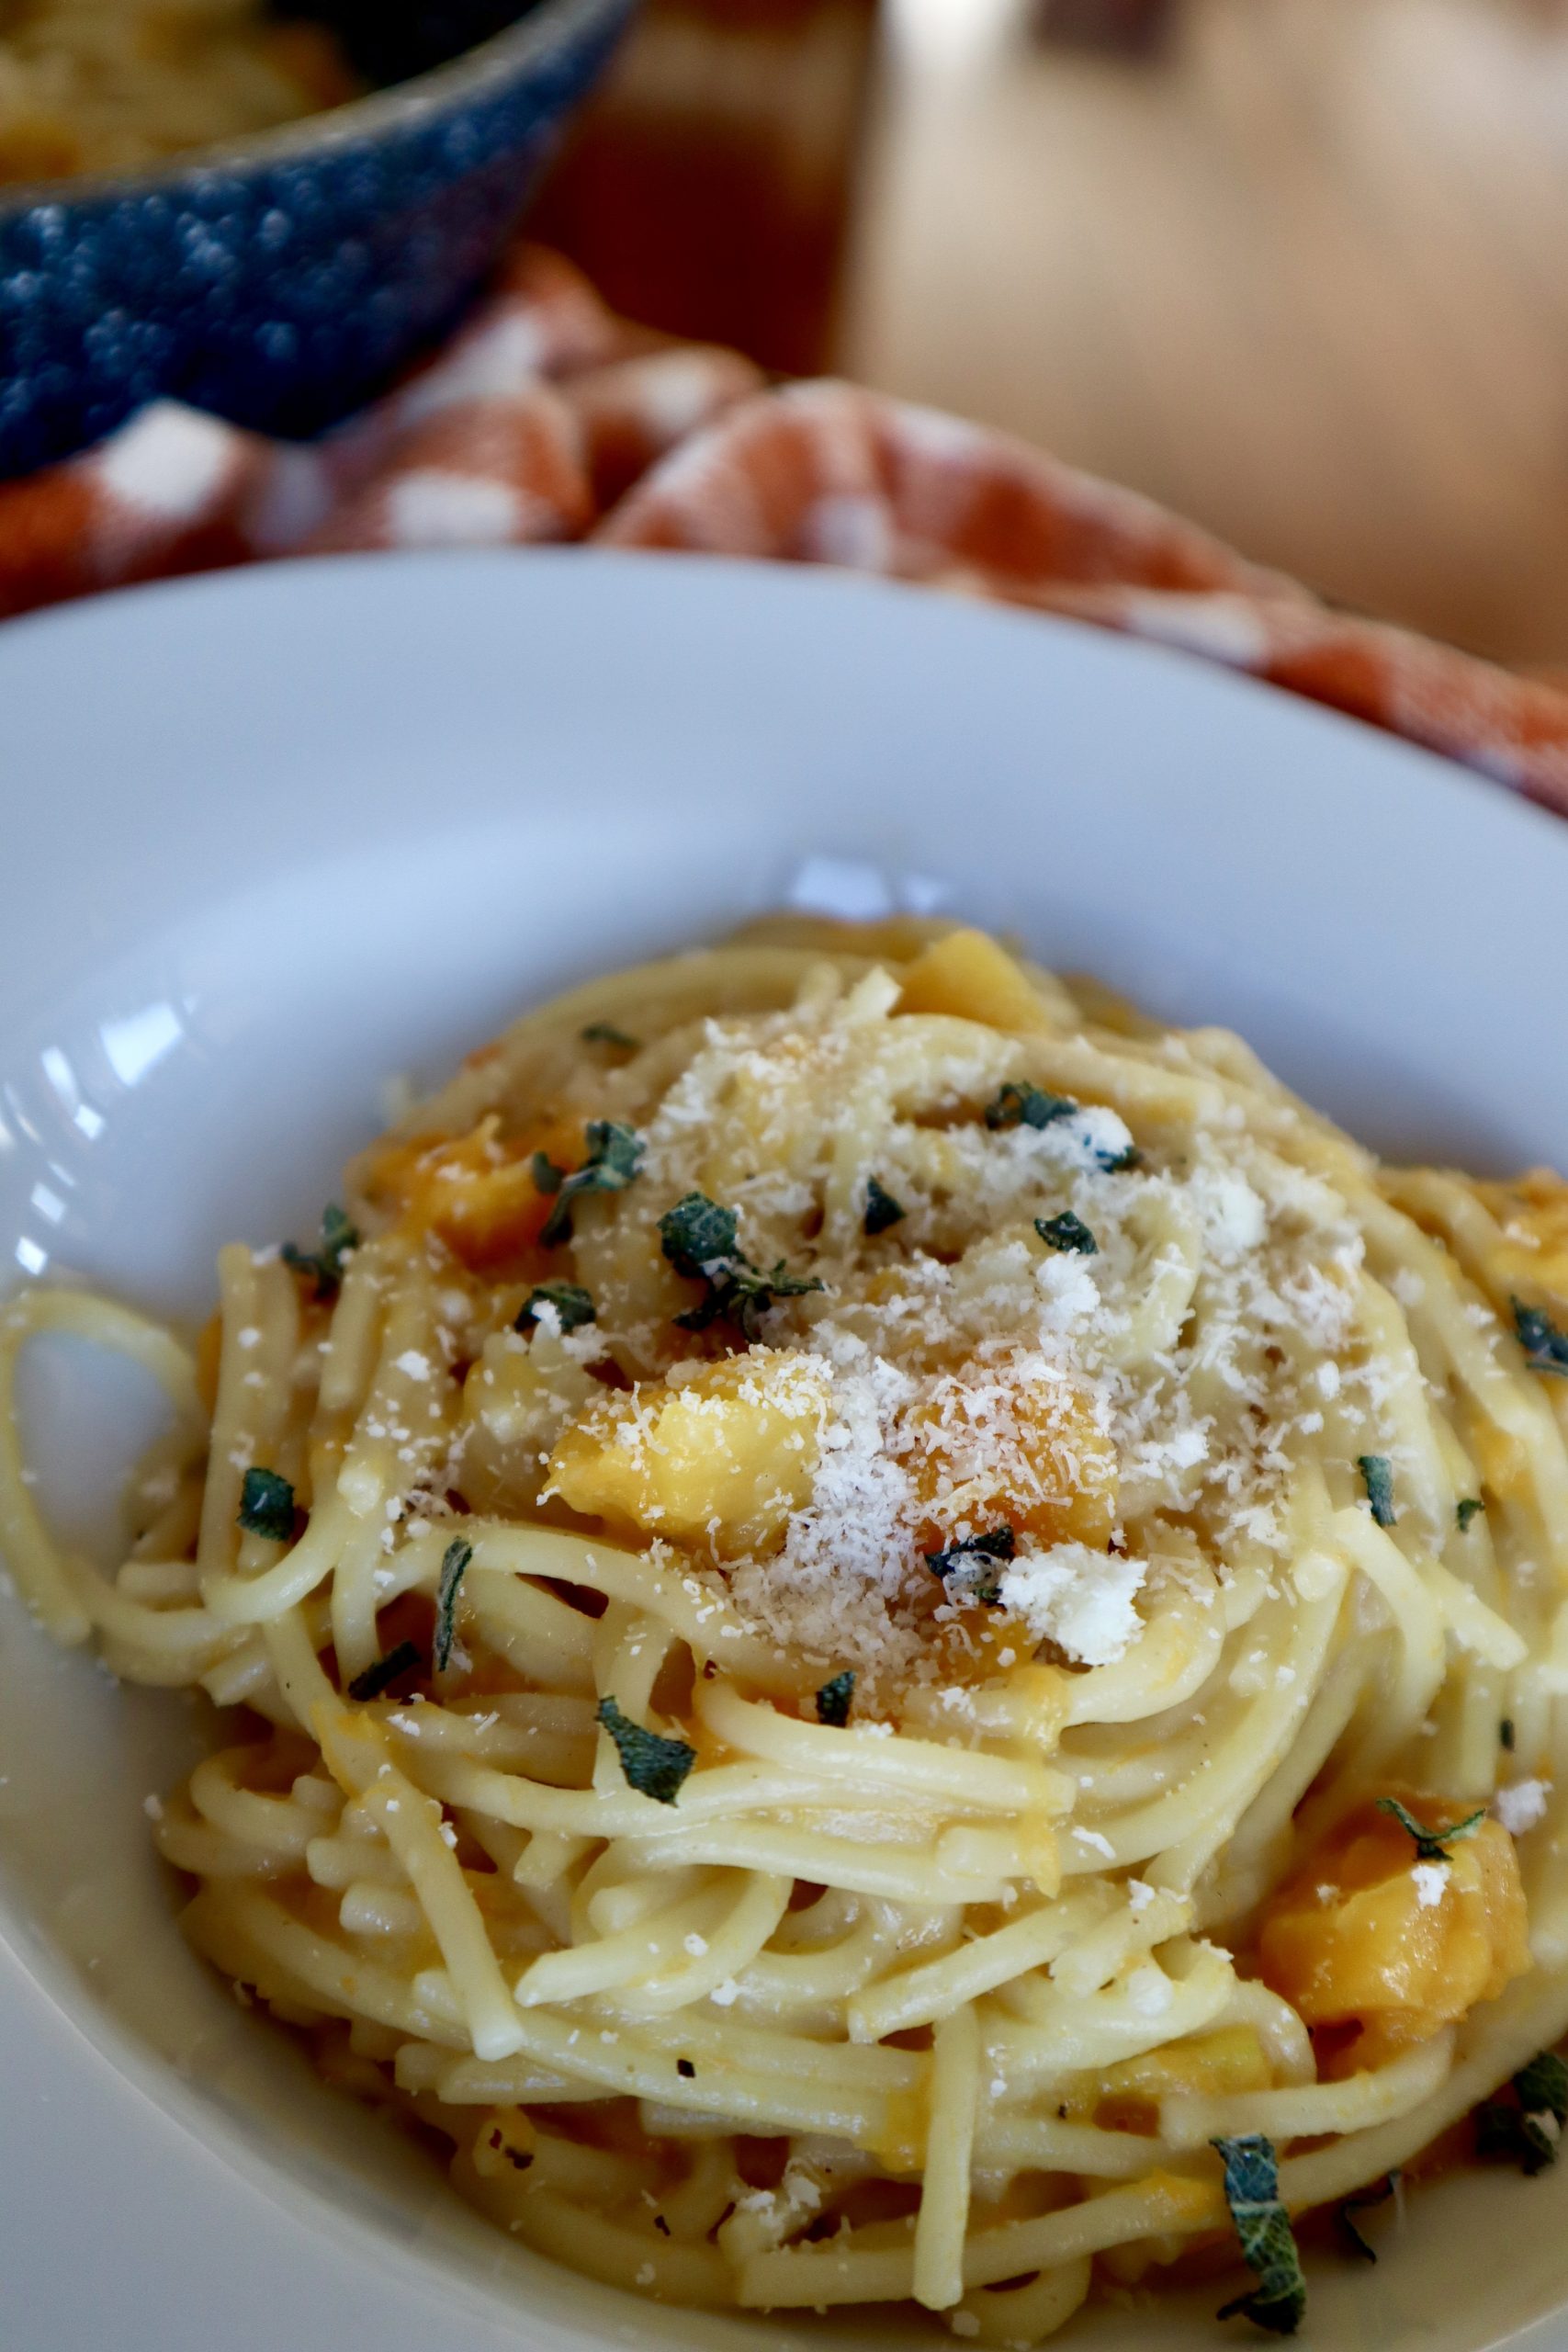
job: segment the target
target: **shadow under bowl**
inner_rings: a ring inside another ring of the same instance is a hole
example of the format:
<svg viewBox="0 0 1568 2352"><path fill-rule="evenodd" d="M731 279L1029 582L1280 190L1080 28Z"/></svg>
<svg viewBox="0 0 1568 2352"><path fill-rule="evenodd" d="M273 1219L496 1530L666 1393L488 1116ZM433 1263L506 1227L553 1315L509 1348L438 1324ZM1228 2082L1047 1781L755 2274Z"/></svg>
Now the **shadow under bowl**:
<svg viewBox="0 0 1568 2352"><path fill-rule="evenodd" d="M542 0L524 17L462 54L389 88L269 133L195 153L141 173L26 186L0 194L0 477L23 473L96 440L152 398L174 397L260 431L302 436L343 417L453 322L497 258L569 116L604 64L636 0ZM472 0L468 9L412 9L409 59L421 63L466 19L479 28L516 10ZM375 12L348 6L341 27L351 53L370 72L396 71L398 56L375 44Z"/></svg>

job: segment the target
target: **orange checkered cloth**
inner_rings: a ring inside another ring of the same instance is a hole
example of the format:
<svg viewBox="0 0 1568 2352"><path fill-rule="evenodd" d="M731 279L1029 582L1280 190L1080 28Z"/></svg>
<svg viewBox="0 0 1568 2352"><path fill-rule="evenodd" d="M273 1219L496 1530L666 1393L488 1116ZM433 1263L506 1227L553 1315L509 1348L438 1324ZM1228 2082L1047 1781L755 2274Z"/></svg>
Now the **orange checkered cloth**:
<svg viewBox="0 0 1568 2352"><path fill-rule="evenodd" d="M1258 567L1154 503L994 433L833 380L769 388L758 369L732 351L660 341L616 318L558 256L521 246L475 316L441 353L376 405L311 446L272 442L170 401L147 408L89 453L0 489L0 615L115 585L288 553L570 541L816 562L921 582L1092 621L1243 670L1425 744L1568 816L1568 695L1392 627L1333 612L1295 582Z"/></svg>

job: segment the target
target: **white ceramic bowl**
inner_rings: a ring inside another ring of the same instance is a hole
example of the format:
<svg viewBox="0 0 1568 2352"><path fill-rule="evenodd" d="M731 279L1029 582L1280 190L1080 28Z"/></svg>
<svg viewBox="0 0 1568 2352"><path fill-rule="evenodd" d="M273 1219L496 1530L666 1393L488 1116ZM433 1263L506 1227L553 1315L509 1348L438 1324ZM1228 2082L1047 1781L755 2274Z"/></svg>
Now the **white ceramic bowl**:
<svg viewBox="0 0 1568 2352"><path fill-rule="evenodd" d="M73 1269L150 1305L202 1311L219 1242L309 1229L346 1153L378 1128L387 1076L431 1077L524 1003L604 967L695 939L806 888L954 910L1021 933L1046 961L1096 970L1167 1014L1235 1024L1294 1083L1382 1149L1500 1166L1568 1155L1568 829L1428 756L1246 682L1078 628L812 571L563 552L342 560L141 591L12 626L0 638L0 752L9 901L0 934L0 1254L12 1274ZM84 1655L58 1656L11 1602L0 1613L0 2247L6 2352L278 2352L759 2346L898 2340L879 2315L820 2325L660 2312L536 2261L469 2214L418 2148L315 2081L288 2039L243 2008L183 1949L141 1814L201 1736L191 1702L113 1687ZM1540 2179L1466 2175L1412 2194L1376 2268L1315 2262L1305 2341L1344 2352L1475 2352L1538 2322L1533 2346L1568 2345L1568 2165ZM59 1498L88 1535L151 1408L137 1385L62 1347L34 1365L28 1398ZM1163 2340L1178 2352L1249 2338L1212 2320L1213 2291L1167 2312L1101 2310L1076 2332L1106 2352Z"/></svg>

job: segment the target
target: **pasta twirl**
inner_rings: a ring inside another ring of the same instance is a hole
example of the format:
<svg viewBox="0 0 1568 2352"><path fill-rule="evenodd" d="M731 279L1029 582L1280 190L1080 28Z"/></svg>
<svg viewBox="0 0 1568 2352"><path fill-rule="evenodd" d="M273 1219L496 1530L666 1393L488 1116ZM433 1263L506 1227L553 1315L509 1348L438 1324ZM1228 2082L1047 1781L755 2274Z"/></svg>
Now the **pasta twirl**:
<svg viewBox="0 0 1568 2352"><path fill-rule="evenodd" d="M445 2134L458 2189L534 2247L658 2299L768 2309L914 2300L984 2342L1032 2343L1069 2320L1101 2267L1150 2280L1227 2224L1223 2145L1261 2143L1282 2211L1333 2202L1408 2162L1568 2028L1568 1867L1552 1834L1568 1756L1568 1188L1540 1172L1510 1187L1380 1167L1216 1032L1168 1032L967 932L909 922L855 930L792 920L585 989L525 1019L355 1161L318 1248L223 1252L220 1311L197 1349L119 1306L51 1288L16 1296L0 1316L0 1541L40 1623L135 1680L197 1686L234 1714L158 1826L197 1949L310 2037L325 2071ZM61 1324L137 1358L164 1384L175 1426L135 1488L136 1540L112 1578L61 1550L34 1502L10 1406L16 1360L36 1332Z"/></svg>

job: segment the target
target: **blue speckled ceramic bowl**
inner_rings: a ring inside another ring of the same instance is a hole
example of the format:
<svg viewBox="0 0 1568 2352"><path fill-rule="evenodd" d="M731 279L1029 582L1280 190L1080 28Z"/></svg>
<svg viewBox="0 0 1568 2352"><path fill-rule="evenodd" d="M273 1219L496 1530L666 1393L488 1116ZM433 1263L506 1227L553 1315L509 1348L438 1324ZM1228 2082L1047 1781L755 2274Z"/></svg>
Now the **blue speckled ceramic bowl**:
<svg viewBox="0 0 1568 2352"><path fill-rule="evenodd" d="M79 177L0 194L0 476L20 473L93 441L152 397L170 394L256 429L301 435L344 415L455 318L499 253L569 113L604 64L636 0L542 0L523 18L449 64L287 128L118 177Z"/></svg>

